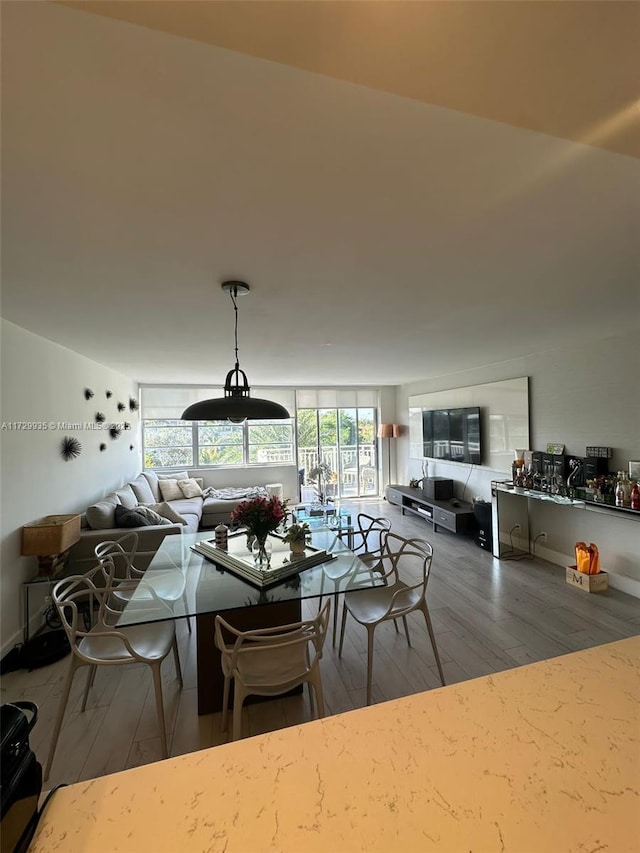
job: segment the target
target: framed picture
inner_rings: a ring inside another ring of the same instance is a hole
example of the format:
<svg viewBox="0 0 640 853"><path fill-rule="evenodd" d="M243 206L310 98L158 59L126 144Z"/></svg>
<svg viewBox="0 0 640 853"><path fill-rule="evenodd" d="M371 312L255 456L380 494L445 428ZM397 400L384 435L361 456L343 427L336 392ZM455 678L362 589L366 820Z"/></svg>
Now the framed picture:
<svg viewBox="0 0 640 853"><path fill-rule="evenodd" d="M546 452L550 454L560 455L564 454L565 445L561 443L548 443L547 445Z"/></svg>

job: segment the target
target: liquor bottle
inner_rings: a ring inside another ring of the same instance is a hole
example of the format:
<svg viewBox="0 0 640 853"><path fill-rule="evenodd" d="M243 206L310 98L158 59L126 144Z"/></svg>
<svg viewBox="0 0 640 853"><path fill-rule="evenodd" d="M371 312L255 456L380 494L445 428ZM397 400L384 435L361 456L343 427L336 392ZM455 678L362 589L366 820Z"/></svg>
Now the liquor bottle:
<svg viewBox="0 0 640 853"><path fill-rule="evenodd" d="M632 485L630 503L632 509L636 510L640 510L640 487L637 481Z"/></svg>
<svg viewBox="0 0 640 853"><path fill-rule="evenodd" d="M624 488L621 480L619 479L616 485L615 496L615 504L620 507L624 506Z"/></svg>
<svg viewBox="0 0 640 853"><path fill-rule="evenodd" d="M623 505L627 507L631 507L631 498L632 484L627 475L623 472L623 478L622 482L623 490Z"/></svg>

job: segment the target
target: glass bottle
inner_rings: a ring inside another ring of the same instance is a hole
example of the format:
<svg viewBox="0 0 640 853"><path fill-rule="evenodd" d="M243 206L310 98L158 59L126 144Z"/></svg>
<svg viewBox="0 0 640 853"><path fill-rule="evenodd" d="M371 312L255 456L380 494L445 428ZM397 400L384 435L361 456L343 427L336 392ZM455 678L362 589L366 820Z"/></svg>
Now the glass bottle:
<svg viewBox="0 0 640 853"><path fill-rule="evenodd" d="M630 503L631 509L640 510L640 487L638 482L634 482L631 491Z"/></svg>
<svg viewBox="0 0 640 853"><path fill-rule="evenodd" d="M618 479L616 486L615 495L615 502L616 506L624 507L624 488L621 479Z"/></svg>

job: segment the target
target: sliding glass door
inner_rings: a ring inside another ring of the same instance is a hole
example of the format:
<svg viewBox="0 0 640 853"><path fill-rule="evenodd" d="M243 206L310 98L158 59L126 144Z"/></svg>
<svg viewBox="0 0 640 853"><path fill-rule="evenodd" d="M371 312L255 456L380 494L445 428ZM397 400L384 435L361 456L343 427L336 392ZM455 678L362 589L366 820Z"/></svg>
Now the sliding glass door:
<svg viewBox="0 0 640 853"><path fill-rule="evenodd" d="M376 409L372 407L356 407L352 408L298 408L297 413L298 468L304 469L303 490L312 490L313 484L308 481L309 472L321 462L325 462L331 469L328 495L338 498L373 496L378 495L378 469L376 437L377 430Z"/></svg>

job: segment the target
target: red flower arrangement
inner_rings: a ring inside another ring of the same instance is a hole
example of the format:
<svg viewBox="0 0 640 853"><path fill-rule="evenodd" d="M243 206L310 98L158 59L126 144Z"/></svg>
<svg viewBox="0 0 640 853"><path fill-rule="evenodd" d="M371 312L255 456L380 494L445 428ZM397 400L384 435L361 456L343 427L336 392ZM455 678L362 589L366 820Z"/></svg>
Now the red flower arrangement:
<svg viewBox="0 0 640 853"><path fill-rule="evenodd" d="M286 516L285 507L278 497L267 498L258 497L253 499L244 501L237 506L231 513L231 519L233 523L245 527L249 533L254 535L263 542L269 533L275 531Z"/></svg>

